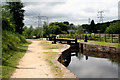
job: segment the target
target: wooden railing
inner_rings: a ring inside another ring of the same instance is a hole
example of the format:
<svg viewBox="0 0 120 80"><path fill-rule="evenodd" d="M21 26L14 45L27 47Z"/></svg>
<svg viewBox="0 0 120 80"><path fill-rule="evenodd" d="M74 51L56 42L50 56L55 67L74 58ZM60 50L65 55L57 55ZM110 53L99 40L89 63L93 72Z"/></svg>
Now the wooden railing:
<svg viewBox="0 0 120 80"><path fill-rule="evenodd" d="M60 38L66 38L77 39L75 38L82 40L84 40L86 35L87 35L87 39L90 40L98 41L105 42L118 43L120 43L120 34L60 34L60 36L59 34Z"/></svg>

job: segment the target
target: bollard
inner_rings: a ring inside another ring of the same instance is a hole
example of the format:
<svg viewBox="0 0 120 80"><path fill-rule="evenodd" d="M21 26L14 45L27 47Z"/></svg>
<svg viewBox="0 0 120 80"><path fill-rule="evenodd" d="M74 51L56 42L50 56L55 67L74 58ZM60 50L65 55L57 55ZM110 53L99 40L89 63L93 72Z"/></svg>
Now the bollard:
<svg viewBox="0 0 120 80"><path fill-rule="evenodd" d="M83 44L81 44L81 53L83 53Z"/></svg>
<svg viewBox="0 0 120 80"><path fill-rule="evenodd" d="M75 43L77 43L77 37L75 40Z"/></svg>
<svg viewBox="0 0 120 80"><path fill-rule="evenodd" d="M56 36L54 36L54 44L56 44Z"/></svg>
<svg viewBox="0 0 120 80"><path fill-rule="evenodd" d="M87 36L86 34L84 42L87 42Z"/></svg>

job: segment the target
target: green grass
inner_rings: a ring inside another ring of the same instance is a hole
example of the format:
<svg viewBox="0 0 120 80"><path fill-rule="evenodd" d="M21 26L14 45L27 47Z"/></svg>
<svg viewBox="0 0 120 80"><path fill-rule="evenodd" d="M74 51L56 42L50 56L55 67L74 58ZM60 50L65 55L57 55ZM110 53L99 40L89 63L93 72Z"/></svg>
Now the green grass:
<svg viewBox="0 0 120 80"><path fill-rule="evenodd" d="M114 47L120 47L120 44L119 43L115 43L105 42L96 41L88 40L89 44L93 44L102 45ZM59 38L62 39L74 40L75 39L65 38ZM84 40L77 39L79 40L76 41L80 42L84 42Z"/></svg>
<svg viewBox="0 0 120 80"><path fill-rule="evenodd" d="M21 44L18 48L18 50L13 52L14 55L7 60L8 64L9 65L4 66L6 65L2 66L2 78L10 78L14 71L15 71L16 67L17 66L19 61L24 55L28 47L28 45L32 42L27 42L29 43Z"/></svg>
<svg viewBox="0 0 120 80"><path fill-rule="evenodd" d="M63 45L61 44L52 44L52 42L46 41L41 41L40 44L43 48L44 49L58 49L63 48Z"/></svg>
<svg viewBox="0 0 120 80"><path fill-rule="evenodd" d="M55 59L55 57L60 53L54 52L44 52L44 53L46 57L46 59L45 59L49 64L51 66L51 70L52 70L56 78L59 77L61 78L63 75L62 71L61 70L58 66L54 65L55 64L51 61L54 59Z"/></svg>
<svg viewBox="0 0 120 80"><path fill-rule="evenodd" d="M106 42L102 42L96 41L88 40L88 43L91 44L103 45L107 46L116 47L120 47L120 44L118 43L114 43ZM80 42L84 42L84 40L77 40Z"/></svg>

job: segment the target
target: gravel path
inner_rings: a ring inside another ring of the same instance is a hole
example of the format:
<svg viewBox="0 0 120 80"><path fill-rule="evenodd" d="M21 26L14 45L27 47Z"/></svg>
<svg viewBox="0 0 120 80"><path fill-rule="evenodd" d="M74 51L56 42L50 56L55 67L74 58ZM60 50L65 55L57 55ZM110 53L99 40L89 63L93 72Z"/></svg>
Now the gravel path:
<svg viewBox="0 0 120 80"><path fill-rule="evenodd" d="M45 50L44 51L40 45L39 46L40 41L34 40L31 40L32 42L33 43L28 46L28 49L26 53L22 59L20 61L18 66L16 67L18 67L15 71L11 77L12 78L54 78L54 74L53 74L49 65L45 60L45 56L43 52L47 52Z"/></svg>

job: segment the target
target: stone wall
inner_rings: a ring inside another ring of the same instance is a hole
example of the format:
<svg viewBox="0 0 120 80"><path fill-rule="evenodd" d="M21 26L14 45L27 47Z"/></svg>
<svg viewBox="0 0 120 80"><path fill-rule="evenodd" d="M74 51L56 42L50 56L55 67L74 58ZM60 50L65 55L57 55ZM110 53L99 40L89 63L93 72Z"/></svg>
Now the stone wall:
<svg viewBox="0 0 120 80"><path fill-rule="evenodd" d="M108 53L113 53L118 54L119 53L120 55L120 47L113 47L101 45L91 44L83 42L79 43L79 45L80 50L83 46L83 50L95 52L99 52Z"/></svg>

